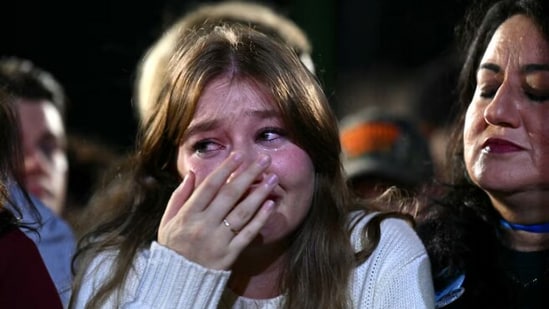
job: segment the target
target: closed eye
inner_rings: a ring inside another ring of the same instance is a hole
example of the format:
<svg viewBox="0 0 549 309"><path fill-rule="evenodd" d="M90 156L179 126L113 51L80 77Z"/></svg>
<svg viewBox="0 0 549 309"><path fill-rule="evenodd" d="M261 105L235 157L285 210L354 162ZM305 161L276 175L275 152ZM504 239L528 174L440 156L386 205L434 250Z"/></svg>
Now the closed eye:
<svg viewBox="0 0 549 309"><path fill-rule="evenodd" d="M530 92L526 92L525 94L530 100L538 102L543 102L549 100L549 95L545 95L547 94L542 95L534 94Z"/></svg>
<svg viewBox="0 0 549 309"><path fill-rule="evenodd" d="M479 92L480 97L486 99L490 99L494 97L497 91L497 89L481 89L480 94Z"/></svg>

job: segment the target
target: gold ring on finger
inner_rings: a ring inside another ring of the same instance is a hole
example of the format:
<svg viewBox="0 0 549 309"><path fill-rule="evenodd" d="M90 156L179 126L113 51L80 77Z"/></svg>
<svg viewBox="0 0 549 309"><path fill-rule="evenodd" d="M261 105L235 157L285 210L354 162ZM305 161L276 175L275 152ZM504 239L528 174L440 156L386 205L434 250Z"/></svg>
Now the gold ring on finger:
<svg viewBox="0 0 549 309"><path fill-rule="evenodd" d="M240 232L239 231L232 228L230 223L226 220L228 219L223 219L223 225L224 225L235 235L236 235Z"/></svg>

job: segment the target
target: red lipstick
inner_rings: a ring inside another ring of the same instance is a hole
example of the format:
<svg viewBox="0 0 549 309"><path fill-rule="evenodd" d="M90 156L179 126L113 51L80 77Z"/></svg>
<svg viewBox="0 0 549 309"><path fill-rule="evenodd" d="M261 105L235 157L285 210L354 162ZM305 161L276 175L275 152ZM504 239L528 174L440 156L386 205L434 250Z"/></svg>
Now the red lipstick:
<svg viewBox="0 0 549 309"><path fill-rule="evenodd" d="M490 153L500 154L514 152L523 150L524 148L504 139L494 138L489 138L483 145L483 151Z"/></svg>

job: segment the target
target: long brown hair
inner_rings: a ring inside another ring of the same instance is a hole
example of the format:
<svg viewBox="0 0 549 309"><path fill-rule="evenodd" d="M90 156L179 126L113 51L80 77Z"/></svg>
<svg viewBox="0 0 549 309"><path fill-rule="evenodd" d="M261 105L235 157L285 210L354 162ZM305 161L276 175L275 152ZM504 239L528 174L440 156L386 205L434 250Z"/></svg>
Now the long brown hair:
<svg viewBox="0 0 549 309"><path fill-rule="evenodd" d="M287 268L279 285L285 296L285 308L347 308L350 304L347 291L351 271L356 265L358 256L362 262L376 246L369 247L365 255L355 255L349 240L350 233L347 221L351 201L342 171L337 121L317 80L288 47L248 27L235 25L225 25L196 30L183 35L169 63L167 77L161 94L150 119L140 127L137 151L128 166L114 177L116 192L99 193L95 203L110 207L107 221L85 237L80 243L77 259L83 266L99 252L112 249L118 250L112 277L102 284L86 307L98 307L121 287L138 250L147 248L156 238L161 217L172 192L182 179L175 167L177 148L194 114L198 100L207 84L215 78L227 73L250 80L264 86L283 118L293 141L306 151L313 161L315 171L313 204L307 218L293 236ZM74 290L77 296L85 269L79 269Z"/></svg>

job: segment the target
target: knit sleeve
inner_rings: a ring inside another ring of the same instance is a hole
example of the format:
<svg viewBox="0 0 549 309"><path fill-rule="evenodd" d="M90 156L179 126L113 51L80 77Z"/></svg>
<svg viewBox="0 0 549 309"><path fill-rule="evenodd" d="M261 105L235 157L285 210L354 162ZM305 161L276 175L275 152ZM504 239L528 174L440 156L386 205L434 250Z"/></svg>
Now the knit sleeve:
<svg viewBox="0 0 549 309"><path fill-rule="evenodd" d="M434 292L428 256L421 241L411 226L401 219L386 219L382 221L380 242L368 260L356 268L353 285L353 297L356 301L357 308L406 308L415 309L434 308ZM361 222L353 232L354 244L359 242L358 231L365 223Z"/></svg>
<svg viewBox="0 0 549 309"><path fill-rule="evenodd" d="M230 275L229 271L224 271L207 269L186 259L174 251L153 242L149 250L141 251L134 260L132 269L128 275L122 287L117 294L112 295L102 308L124 308L128 309L145 308L216 308ZM93 261L88 270L77 299L76 308L82 308L101 282L108 278L114 259L115 253L111 252L100 255Z"/></svg>

